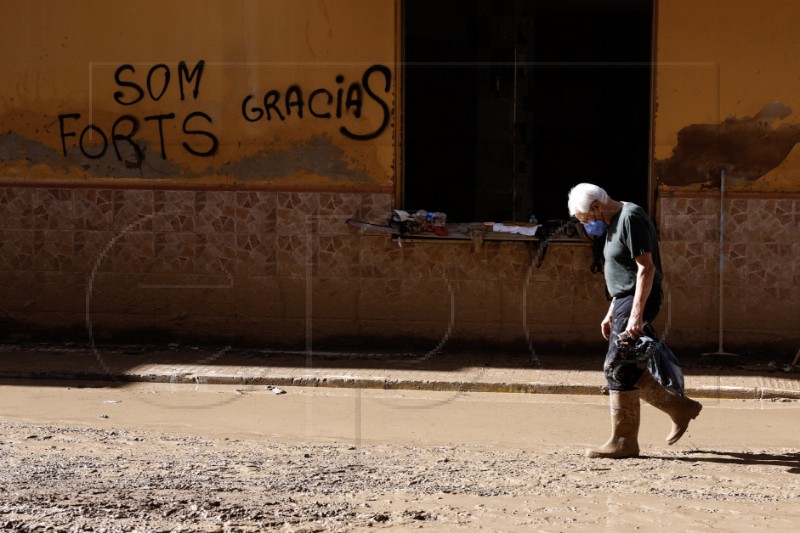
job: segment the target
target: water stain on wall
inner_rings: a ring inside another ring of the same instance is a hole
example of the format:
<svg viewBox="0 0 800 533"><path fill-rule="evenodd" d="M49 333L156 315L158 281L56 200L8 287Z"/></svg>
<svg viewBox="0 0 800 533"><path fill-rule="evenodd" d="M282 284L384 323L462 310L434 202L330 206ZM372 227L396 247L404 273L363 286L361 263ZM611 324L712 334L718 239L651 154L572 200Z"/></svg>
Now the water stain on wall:
<svg viewBox="0 0 800 533"><path fill-rule="evenodd" d="M227 163L220 168L220 174L232 175L235 179L244 180L270 179L288 177L299 173L312 174L338 181L369 182L370 178L365 172L353 169L347 164L346 155L343 149L333 143L331 138L328 134L313 135L306 141L293 145L287 150L262 151L254 155Z"/></svg>
<svg viewBox="0 0 800 533"><path fill-rule="evenodd" d="M712 187L719 187L721 172L724 168L727 177L749 182L757 180L782 163L800 139L800 125L785 123L773 128L774 121L786 119L792 112L791 108L779 102L774 102L764 106L755 116L741 118L731 117L718 124L694 124L684 127L678 134L678 142L669 158L655 161L656 173L661 184L672 186L698 185Z"/></svg>
<svg viewBox="0 0 800 533"><path fill-rule="evenodd" d="M334 144L330 136L325 134L313 136L306 141L293 145L288 149L263 150L253 155L225 163L219 168L208 167L199 173L162 158L158 153L154 153L146 140L136 140L141 152L139 155L121 142L120 148L121 161L111 156L98 159L87 158L77 147L67 149L66 156L41 142L27 138L14 132L0 133L0 160L8 178L12 175L11 168L28 180L31 176L30 168L37 167L62 178L90 177L94 178L151 179L198 178L206 176L224 176L243 181L270 180L294 177L298 175L317 176L323 180L359 183L371 182L371 178L365 170L354 168L358 162L348 156L342 148Z"/></svg>
<svg viewBox="0 0 800 533"><path fill-rule="evenodd" d="M50 148L40 142L28 139L14 132L10 131L0 135L0 160L4 163L15 161L25 161L28 165L39 164L43 164L49 166L61 166L61 158Z"/></svg>
<svg viewBox="0 0 800 533"><path fill-rule="evenodd" d="M162 179L180 177L195 177L194 173L156 155L152 154L148 141L137 141L142 153L137 155L122 143L120 147L120 154L122 161L112 158L93 159L87 157L76 147L67 149L66 157L52 148L38 141L26 138L14 132L0 133L0 161L5 166L14 165L18 168L30 168L37 165L48 167L51 171L65 175L81 174L86 177L115 178Z"/></svg>

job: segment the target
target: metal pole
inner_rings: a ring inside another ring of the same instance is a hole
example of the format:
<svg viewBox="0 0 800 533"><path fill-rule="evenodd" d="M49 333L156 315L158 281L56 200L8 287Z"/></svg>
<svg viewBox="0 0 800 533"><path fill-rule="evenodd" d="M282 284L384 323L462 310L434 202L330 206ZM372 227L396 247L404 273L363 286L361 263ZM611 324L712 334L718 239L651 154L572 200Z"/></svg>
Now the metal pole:
<svg viewBox="0 0 800 533"><path fill-rule="evenodd" d="M724 299L724 232L725 212L724 208L725 186L725 170L721 169L720 199L719 236L719 329L718 352L724 353L723 347L724 315L723 307Z"/></svg>
<svg viewBox="0 0 800 533"><path fill-rule="evenodd" d="M719 329L718 336L718 351L714 353L707 353L701 354L700 364L723 365L729 365L736 364L738 358L737 354L729 353L724 351L724 252L725 207L724 205L725 193L725 170L722 168L720 178L720 200L719 223L719 265L718 296L719 306L718 325Z"/></svg>

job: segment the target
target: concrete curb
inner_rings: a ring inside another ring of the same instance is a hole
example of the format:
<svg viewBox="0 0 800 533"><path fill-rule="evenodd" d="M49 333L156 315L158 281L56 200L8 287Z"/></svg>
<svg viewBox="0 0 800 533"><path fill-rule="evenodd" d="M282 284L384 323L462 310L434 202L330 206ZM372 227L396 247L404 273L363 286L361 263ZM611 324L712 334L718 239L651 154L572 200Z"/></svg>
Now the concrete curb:
<svg viewBox="0 0 800 533"><path fill-rule="evenodd" d="M136 382L223 385L261 385L374 389L389 390L418 390L460 392L489 392L539 394L602 395L607 393L601 385L554 383L519 382L453 381L388 378L365 378L354 376L258 376L182 373L175 374L122 372L113 374L92 372L38 371L0 371L0 379L73 380L108 382ZM703 386L687 387L686 395L696 398L721 399L800 399L800 390L794 390L770 387L718 386Z"/></svg>
<svg viewBox="0 0 800 533"><path fill-rule="evenodd" d="M709 386L687 387L685 392L687 396L695 398L724 399L759 399L759 391L757 387L727 386ZM796 397L800 398L800 391L790 391L795 393Z"/></svg>

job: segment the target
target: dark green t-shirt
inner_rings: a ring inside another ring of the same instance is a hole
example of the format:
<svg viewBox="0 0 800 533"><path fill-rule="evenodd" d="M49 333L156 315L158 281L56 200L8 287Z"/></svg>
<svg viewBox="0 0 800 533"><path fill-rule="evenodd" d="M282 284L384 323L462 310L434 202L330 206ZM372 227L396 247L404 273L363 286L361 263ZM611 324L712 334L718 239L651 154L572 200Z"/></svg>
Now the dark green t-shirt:
<svg viewBox="0 0 800 533"><path fill-rule="evenodd" d="M606 241L604 249L604 273L609 294L614 297L621 297L634 294L636 285L636 277L638 269L635 257L650 251L656 270L654 281L654 286L660 284L663 278L657 234L654 225L645 211L635 204L626 201L621 209L611 220L606 237Z"/></svg>

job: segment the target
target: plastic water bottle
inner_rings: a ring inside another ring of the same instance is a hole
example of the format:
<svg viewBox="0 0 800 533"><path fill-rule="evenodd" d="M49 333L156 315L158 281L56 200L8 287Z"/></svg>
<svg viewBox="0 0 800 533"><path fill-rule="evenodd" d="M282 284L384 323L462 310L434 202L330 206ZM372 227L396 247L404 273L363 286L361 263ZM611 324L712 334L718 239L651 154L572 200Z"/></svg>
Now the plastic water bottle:
<svg viewBox="0 0 800 533"><path fill-rule="evenodd" d="M435 227L444 227L446 223L446 214L442 212L431 212L433 213L428 213L426 219L430 223Z"/></svg>
<svg viewBox="0 0 800 533"><path fill-rule="evenodd" d="M419 226L423 226L427 222L426 220L429 213L425 210L419 210L415 212L413 216L415 221Z"/></svg>

